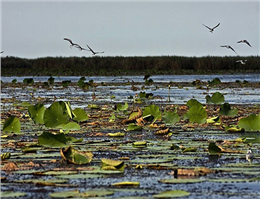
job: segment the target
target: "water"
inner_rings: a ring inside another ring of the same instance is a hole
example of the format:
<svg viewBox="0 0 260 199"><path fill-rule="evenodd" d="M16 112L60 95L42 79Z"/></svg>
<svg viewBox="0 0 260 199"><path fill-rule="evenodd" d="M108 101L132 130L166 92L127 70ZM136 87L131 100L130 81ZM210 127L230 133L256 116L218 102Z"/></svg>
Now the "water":
<svg viewBox="0 0 260 199"><path fill-rule="evenodd" d="M214 79L214 78L218 78L223 82L234 82L237 80L243 81L245 80L251 82L260 82L260 74L237 74L233 75L157 75L149 77L152 78L154 82L161 82L166 83L171 81L174 82L191 82L197 79L201 80L202 81L210 81ZM130 81L139 82L144 82L143 77L144 76L123 76L119 77L107 76L93 76L89 77L86 77L86 81L93 80L98 83L104 82L109 83L117 83ZM26 78L33 78L35 82L44 82L48 80L49 76L30 76L18 77L15 76L11 77L1 77L2 82L10 82L14 79L17 79L17 82L21 82ZM76 82L81 78L78 76L53 76L54 79L55 77L55 82L61 82L65 80L71 80L72 82Z"/></svg>

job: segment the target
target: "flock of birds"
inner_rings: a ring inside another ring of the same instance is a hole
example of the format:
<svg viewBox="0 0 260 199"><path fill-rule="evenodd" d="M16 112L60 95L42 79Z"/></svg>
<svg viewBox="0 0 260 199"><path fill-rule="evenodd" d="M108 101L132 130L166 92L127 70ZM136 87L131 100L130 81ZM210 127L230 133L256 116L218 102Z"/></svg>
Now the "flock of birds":
<svg viewBox="0 0 260 199"><path fill-rule="evenodd" d="M216 29L220 24L219 22L217 25L212 28L209 27L203 24L202 25L206 27L208 30L209 28L209 30L212 34L215 28ZM237 53L232 46L228 45L222 45L219 47L224 47L231 50L237 54ZM246 40L244 39L245 40L241 40L236 43L244 43L248 45L250 47L252 47L250 43ZM238 62L244 65L245 65L247 60L238 60L235 62Z"/></svg>
<svg viewBox="0 0 260 199"><path fill-rule="evenodd" d="M104 51L100 52L94 51L90 46L86 44L86 47L87 45L88 49L86 49L82 47L78 44L74 43L73 42L72 40L68 38L64 38L64 40L68 41L70 44L71 49L73 47L78 48L80 51L85 50L93 52L92 53L92 55L101 54L99 53L104 53Z"/></svg>

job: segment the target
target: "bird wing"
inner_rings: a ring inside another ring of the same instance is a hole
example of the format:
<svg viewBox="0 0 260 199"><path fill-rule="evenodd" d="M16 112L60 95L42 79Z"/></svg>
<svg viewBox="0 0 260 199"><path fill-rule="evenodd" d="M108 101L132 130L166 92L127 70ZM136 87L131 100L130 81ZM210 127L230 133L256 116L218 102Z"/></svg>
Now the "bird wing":
<svg viewBox="0 0 260 199"><path fill-rule="evenodd" d="M219 22L215 27L211 28L213 29L217 28L220 24Z"/></svg>
<svg viewBox="0 0 260 199"><path fill-rule="evenodd" d="M228 47L237 54L235 50L230 46Z"/></svg>
<svg viewBox="0 0 260 199"><path fill-rule="evenodd" d="M73 40L67 39L69 38L65 38L63 39L68 41L73 45L74 45L72 41Z"/></svg>
<svg viewBox="0 0 260 199"><path fill-rule="evenodd" d="M224 46L219 46L222 47L229 47L226 45L222 45Z"/></svg>
<svg viewBox="0 0 260 199"><path fill-rule="evenodd" d="M251 47L252 47L248 41L246 39L244 42Z"/></svg>
<svg viewBox="0 0 260 199"><path fill-rule="evenodd" d="M94 54L96 53L86 44L90 51Z"/></svg>
<svg viewBox="0 0 260 199"><path fill-rule="evenodd" d="M203 24L202 25L204 26L210 30L211 30L211 28Z"/></svg>
<svg viewBox="0 0 260 199"><path fill-rule="evenodd" d="M244 41L242 40L241 40L236 43L242 43Z"/></svg>

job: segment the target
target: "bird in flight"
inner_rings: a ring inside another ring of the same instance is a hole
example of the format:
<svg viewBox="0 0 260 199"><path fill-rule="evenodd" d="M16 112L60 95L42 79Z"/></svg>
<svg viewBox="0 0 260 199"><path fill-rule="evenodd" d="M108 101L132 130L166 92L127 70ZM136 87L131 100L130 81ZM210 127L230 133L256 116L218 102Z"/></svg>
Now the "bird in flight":
<svg viewBox="0 0 260 199"><path fill-rule="evenodd" d="M245 43L249 46L252 47L248 41L246 40L241 40L236 43Z"/></svg>
<svg viewBox="0 0 260 199"><path fill-rule="evenodd" d="M95 51L86 44L89 49L90 52L91 50L92 54L92 55L101 54L99 53L104 53L104 51L100 52L97 52Z"/></svg>
<svg viewBox="0 0 260 199"><path fill-rule="evenodd" d="M230 49L237 54L235 50L229 45L224 45L219 47L225 47L229 49Z"/></svg>
<svg viewBox="0 0 260 199"><path fill-rule="evenodd" d="M87 49L83 48L79 45L75 43L73 43L71 39L65 38L64 39L64 40L69 41L71 45L70 44L71 49L73 46L77 48L81 51L81 50L85 50Z"/></svg>
<svg viewBox="0 0 260 199"><path fill-rule="evenodd" d="M245 65L247 60L239 60L235 61L238 62L242 64L243 65Z"/></svg>
<svg viewBox="0 0 260 199"><path fill-rule="evenodd" d="M211 28L203 24L202 25L209 29L210 32L213 33L214 29L218 27L220 24L219 22L215 27Z"/></svg>
<svg viewBox="0 0 260 199"><path fill-rule="evenodd" d="M3 52L5 51L1 51L1 55Z"/></svg>

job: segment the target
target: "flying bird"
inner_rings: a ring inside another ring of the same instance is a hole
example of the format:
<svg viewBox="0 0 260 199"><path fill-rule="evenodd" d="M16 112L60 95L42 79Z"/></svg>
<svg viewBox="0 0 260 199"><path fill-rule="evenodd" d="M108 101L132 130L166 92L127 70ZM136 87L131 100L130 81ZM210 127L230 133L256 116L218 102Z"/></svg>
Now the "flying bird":
<svg viewBox="0 0 260 199"><path fill-rule="evenodd" d="M249 46L252 47L248 41L246 40L241 40L236 43L245 43Z"/></svg>
<svg viewBox="0 0 260 199"><path fill-rule="evenodd" d="M64 40L69 41L71 45L70 44L71 49L73 46L77 48L81 51L82 50L86 50L86 49L81 47L79 44L73 43L71 39L67 38L64 38Z"/></svg>
<svg viewBox="0 0 260 199"><path fill-rule="evenodd" d="M2 54L4 51L1 51L0 53Z"/></svg>
<svg viewBox="0 0 260 199"><path fill-rule="evenodd" d="M235 61L238 62L242 64L243 65L245 65L247 60L239 60Z"/></svg>
<svg viewBox="0 0 260 199"><path fill-rule="evenodd" d="M211 28L203 24L202 25L209 29L210 32L213 33L214 29L218 27L220 24L219 22L215 27Z"/></svg>
<svg viewBox="0 0 260 199"><path fill-rule="evenodd" d="M91 50L92 54L92 55L101 54L99 53L104 53L104 51L100 52L97 52L95 51L86 44L89 49L90 52Z"/></svg>
<svg viewBox="0 0 260 199"><path fill-rule="evenodd" d="M237 54L235 50L229 45L224 45L219 47L226 47L227 49L231 49L233 51Z"/></svg>
<svg viewBox="0 0 260 199"><path fill-rule="evenodd" d="M252 152L251 148L249 148L246 155L246 160L250 163L251 163L254 157Z"/></svg>

